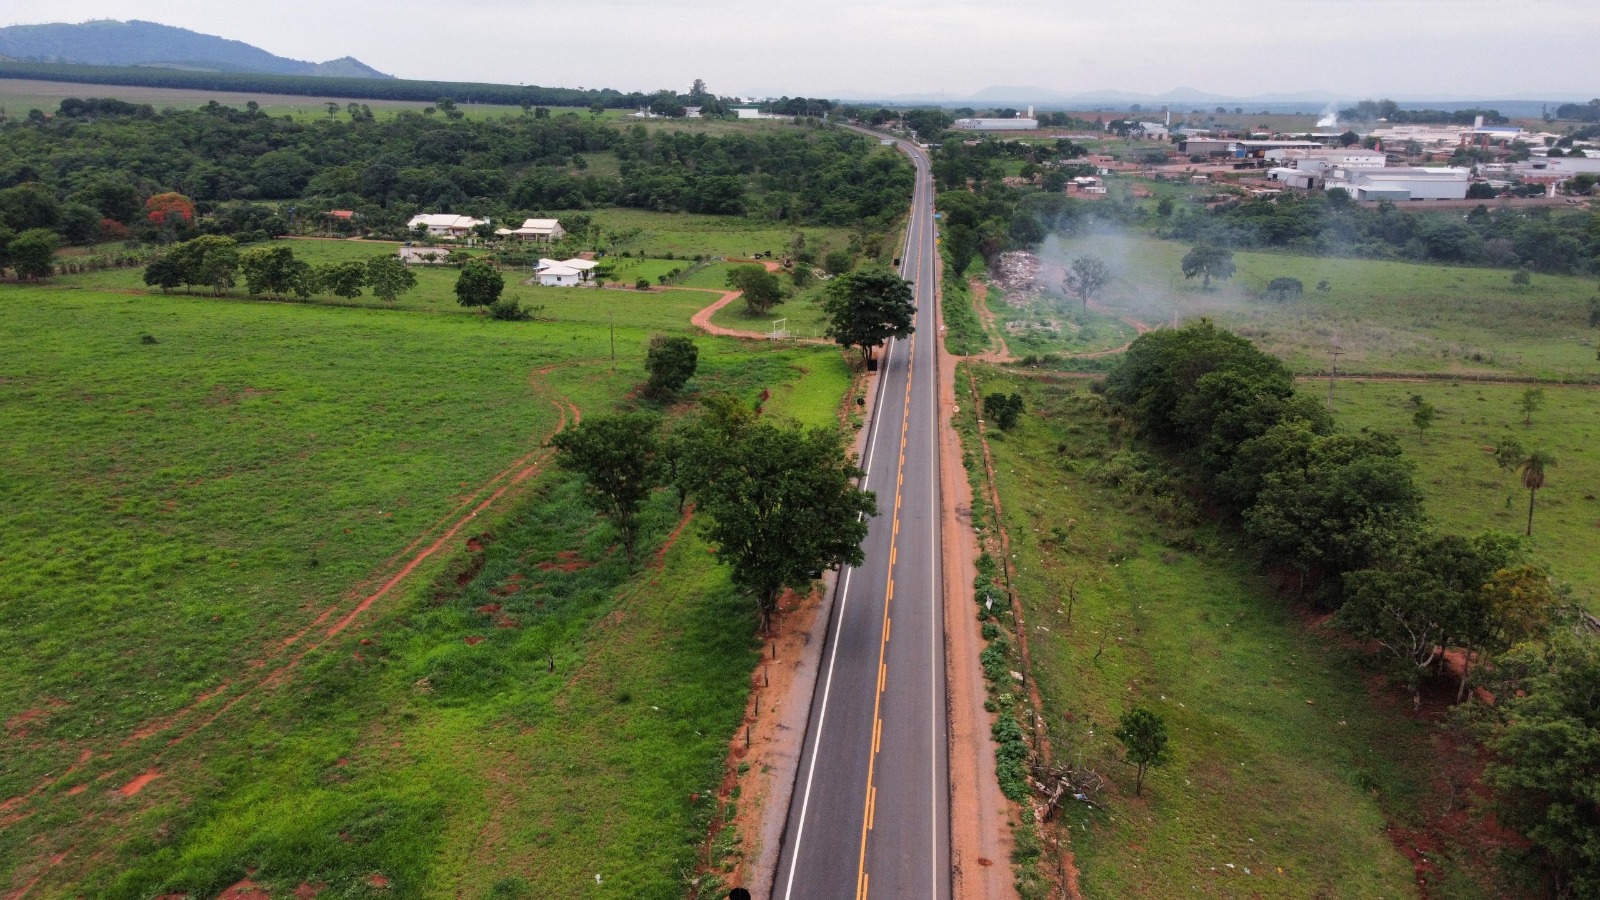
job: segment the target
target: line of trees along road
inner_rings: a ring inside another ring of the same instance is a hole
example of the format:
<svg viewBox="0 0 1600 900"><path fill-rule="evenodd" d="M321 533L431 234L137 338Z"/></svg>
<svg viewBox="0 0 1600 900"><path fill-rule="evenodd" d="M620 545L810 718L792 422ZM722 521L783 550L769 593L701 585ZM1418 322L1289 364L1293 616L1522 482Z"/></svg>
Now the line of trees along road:
<svg viewBox="0 0 1600 900"><path fill-rule="evenodd" d="M1210 498L1297 596L1336 611L1335 622L1377 649L1420 708L1424 684L1446 673L1447 653L1458 657L1455 690L1463 718L1476 723L1493 754L1485 778L1495 787L1494 810L1531 842L1523 861L1541 871L1555 896L1595 896L1600 890L1600 657L1600 645L1581 625L1582 615L1534 560L1520 536L1491 532L1468 537L1438 532L1423 516L1420 491L1395 439L1388 434L1340 432L1319 402L1296 393L1288 368L1247 341L1204 321L1140 336L1108 375L1102 388L1108 401L1144 438L1186 461ZM1509 447L1517 458L1501 461L1542 485L1546 455ZM1497 702L1479 703L1469 689L1474 682L1488 686Z"/></svg>
<svg viewBox="0 0 1600 900"><path fill-rule="evenodd" d="M593 506L612 523L630 560L634 557L637 513L655 489L670 488L678 494L680 510L691 501L702 514L700 527L720 563L730 566L732 582L755 599L765 629L784 589L806 590L824 570L861 563L868 518L876 513L875 494L855 487L863 472L856 467L838 430L773 421L729 395L708 396L697 415L672 422L667 430L653 413L639 412L592 416L552 438L560 467L583 476Z"/></svg>

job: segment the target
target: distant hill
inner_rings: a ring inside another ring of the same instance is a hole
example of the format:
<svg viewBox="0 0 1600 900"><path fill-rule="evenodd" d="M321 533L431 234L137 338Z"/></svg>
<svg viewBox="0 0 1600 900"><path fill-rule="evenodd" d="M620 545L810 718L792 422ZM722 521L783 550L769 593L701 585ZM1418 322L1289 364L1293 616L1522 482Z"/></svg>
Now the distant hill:
<svg viewBox="0 0 1600 900"><path fill-rule="evenodd" d="M0 27L0 58L41 62L118 66L158 67L192 71L385 79L392 78L348 56L319 64L281 57L247 43L147 21L95 20L78 24L62 23Z"/></svg>

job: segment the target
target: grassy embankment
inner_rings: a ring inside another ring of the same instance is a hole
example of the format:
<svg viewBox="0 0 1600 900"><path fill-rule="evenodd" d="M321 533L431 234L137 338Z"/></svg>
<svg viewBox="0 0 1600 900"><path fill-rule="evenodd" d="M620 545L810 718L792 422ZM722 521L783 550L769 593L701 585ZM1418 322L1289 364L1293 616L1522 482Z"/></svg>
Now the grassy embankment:
<svg viewBox="0 0 1600 900"><path fill-rule="evenodd" d="M569 478L541 469L514 500L470 518L472 507L510 479L490 479L537 449L558 422L557 395L591 414L629 401L650 334L684 329L699 295L517 289L552 321L496 324L454 305L452 271L424 270L422 287L391 310L106 292L137 273L103 272L49 286L0 288L10 325L3 337L0 653L15 662L0 675L0 797L8 798L0 854L9 889L41 876L32 896L212 895L249 874L278 896L305 882L353 897L386 882L388 895L680 896L710 809L707 797L744 704L754 617L689 529L658 564L654 555L677 522L669 496L652 502L641 569L630 572ZM813 422L831 422L849 379L837 352L703 339L698 390L774 391L767 409ZM358 614L358 604L456 522L463 523L414 573ZM340 258L388 251L377 244L294 241L302 256ZM609 320L617 317L618 368L610 368Z"/></svg>
<svg viewBox="0 0 1600 900"><path fill-rule="evenodd" d="M1129 448L1126 436L1084 386L1038 381L978 366L979 391L1021 391L1029 410L1019 430L989 433L1038 690L1056 758L1109 776L1104 813L1070 802L1065 815L1086 898L1217 896L1375 898L1409 896L1415 891L1411 864L1385 833L1386 823L1408 829L1443 811L1427 788L1435 770L1428 727L1371 686L1372 663L1274 596L1236 536L1207 524L1165 462ZM1111 735L1120 715L1138 705L1162 715L1171 736L1172 762L1147 778L1144 798L1133 796L1133 776ZM1475 881L1472 852L1428 854L1443 871L1433 879L1434 896L1489 896ZM978 496L985 497L971 405L964 403L961 423ZM1014 655L997 665L1000 708L1015 714L1021 702L1004 671L1022 666ZM1031 841L1021 841L1024 896L1044 896ZM974 518L988 524L993 509L980 498ZM1010 616L1000 614L1011 646Z"/></svg>
<svg viewBox="0 0 1600 900"><path fill-rule="evenodd" d="M1179 264L1190 245L1144 237L1098 235L1045 243L1044 256L1064 260L1084 252L1102 257L1117 277L1098 300L1111 311L1157 325L1206 316L1242 334L1301 372L1326 372L1334 346L1343 349L1339 370L1363 373L1416 373L1436 377L1600 380L1600 362L1596 362L1596 332L1588 326L1588 301L1597 293L1592 279L1534 274L1530 288L1513 287L1510 272L1503 270L1236 251L1238 275L1203 292L1199 280L1185 281ZM1279 304L1261 297L1268 281L1281 276L1300 278L1306 290L1301 298ZM1326 280L1328 292L1315 287Z"/></svg>

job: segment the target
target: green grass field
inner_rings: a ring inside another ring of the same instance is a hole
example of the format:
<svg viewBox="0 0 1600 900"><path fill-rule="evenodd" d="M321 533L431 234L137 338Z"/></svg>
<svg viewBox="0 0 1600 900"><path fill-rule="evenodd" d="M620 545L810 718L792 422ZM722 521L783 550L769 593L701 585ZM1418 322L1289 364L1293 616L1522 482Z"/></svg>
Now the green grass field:
<svg viewBox="0 0 1600 900"><path fill-rule="evenodd" d="M636 403L644 347L653 333L683 332L701 294L519 289L549 321L498 324L454 305L444 271L424 271L424 287L397 310L109 291L129 272L96 273L53 285L0 287L8 323L0 345L0 654L13 663L0 669L0 886L13 891L40 877L30 896L211 896L249 874L280 897L304 881L360 897L386 879L390 896L679 896L711 809L705 800L742 711L752 653L753 605L733 592L690 528L657 568L654 553L677 523L669 495L652 502L639 572L620 563L609 526L587 510L571 478L541 470L500 504L469 516L557 426L557 394L589 414ZM830 424L850 378L838 351L701 338L701 369L692 390L772 391L769 412ZM436 539L440 549L363 611L359 605ZM370 254L377 245L296 241L310 255ZM614 314L618 362L609 361Z"/></svg>
<svg viewBox="0 0 1600 900"><path fill-rule="evenodd" d="M1104 813L1069 803L1066 817L1085 898L1177 897L1394 898L1417 895L1411 866L1384 832L1388 823L1410 828L1443 811L1427 787L1434 772L1429 726L1407 716L1373 684L1370 662L1278 600L1234 537L1205 525L1179 486L1159 487L1164 461L1139 458L1111 434L1101 401L1083 387L1030 380L979 366L979 390L1021 391L1028 411L1016 432L990 434L1032 656L1056 760L1091 768L1110 778ZM1138 705L1164 718L1171 738L1171 763L1148 776L1142 799L1133 795L1133 775L1111 734L1120 715ZM1433 897L1495 896L1470 877L1474 854L1454 848L1428 854L1443 870L1432 882ZM980 471L964 372L959 375L969 465ZM990 506L980 499L976 513L982 521ZM1069 588L1076 593L1069 621Z"/></svg>
<svg viewBox="0 0 1600 900"><path fill-rule="evenodd" d="M621 208L605 208L585 212L607 233L607 243L615 253L626 250L649 257L665 258L669 253L678 258L692 258L697 255L746 258L769 251L777 258L785 254L798 233L805 236L807 246L818 250L819 257L830 249L843 249L849 244L849 231L842 228L819 226L792 228L761 220L722 216L667 213Z"/></svg>
<svg viewBox="0 0 1600 900"><path fill-rule="evenodd" d="M1588 326L1588 302L1597 292L1592 279L1534 274L1530 288L1516 289L1505 270L1300 256L1285 253L1235 252L1238 275L1208 291L1182 277L1179 264L1189 245L1143 237L1098 235L1067 241L1047 241L1044 256L1066 261L1083 252L1101 256L1112 268L1117 278L1099 300L1108 308L1156 325L1206 316L1246 336L1299 371L1326 371L1334 346L1344 349L1340 370L1369 373L1415 372L1436 375L1600 379L1600 362L1596 361L1596 332ZM1266 283L1279 275L1302 280L1306 292L1300 299L1279 303L1262 298ZM1325 280L1330 289L1320 293L1315 286Z"/></svg>
<svg viewBox="0 0 1600 900"><path fill-rule="evenodd" d="M1344 428L1365 428L1397 434L1408 458L1416 462L1428 513L1446 531L1467 534L1490 528L1522 535L1526 525L1528 495L1514 472L1501 472L1489 451L1509 434L1529 450L1542 449L1557 457L1558 467L1548 471L1547 484L1537 496L1531 551L1549 566L1558 580L1573 584L1578 601L1600 611L1600 503L1593 499L1600 491L1600 392L1584 387L1545 387L1545 407L1533 415L1533 427L1525 427L1518 403L1524 386L1469 383L1388 383L1341 379L1336 388L1337 419ZM1420 396L1438 410L1434 425L1421 437L1412 425L1413 395ZM1303 382L1303 391L1325 397L1325 382Z"/></svg>

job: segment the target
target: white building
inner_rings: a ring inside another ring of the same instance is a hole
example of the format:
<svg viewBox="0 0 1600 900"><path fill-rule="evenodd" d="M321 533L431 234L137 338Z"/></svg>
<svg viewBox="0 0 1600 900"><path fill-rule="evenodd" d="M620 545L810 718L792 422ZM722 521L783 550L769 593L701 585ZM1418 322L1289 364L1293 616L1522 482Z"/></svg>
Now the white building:
<svg viewBox="0 0 1600 900"><path fill-rule="evenodd" d="M1147 122L1139 122L1139 129L1147 139L1158 140L1163 140L1167 139L1170 133L1169 127L1161 123Z"/></svg>
<svg viewBox="0 0 1600 900"><path fill-rule="evenodd" d="M1392 167L1379 169L1348 166L1339 166L1327 170L1325 177L1326 189L1343 188L1356 200L1465 200L1472 170L1465 168Z"/></svg>
<svg viewBox="0 0 1600 900"><path fill-rule="evenodd" d="M422 214L414 216L408 222L408 230L414 231L420 226L424 226L429 236L458 238L470 235L474 227L481 224L488 224L489 219L479 219L447 213L445 214Z"/></svg>
<svg viewBox="0 0 1600 900"><path fill-rule="evenodd" d="M514 238L518 240L551 243L561 240L567 233L557 219L526 219L518 229L500 229L496 231L497 236Z"/></svg>
<svg viewBox="0 0 1600 900"><path fill-rule="evenodd" d="M1352 147L1350 148L1292 149L1287 148L1267 151L1265 155L1266 159L1283 163L1287 167L1316 173L1337 166L1352 168L1384 168L1387 163L1387 156L1383 152Z"/></svg>
<svg viewBox="0 0 1600 900"><path fill-rule="evenodd" d="M1320 169L1305 169L1290 167L1273 167L1268 172L1268 179L1288 186L1305 190L1314 190L1322 187L1323 180Z"/></svg>
<svg viewBox="0 0 1600 900"><path fill-rule="evenodd" d="M1029 105L1026 117L1008 118L963 118L955 120L953 127L964 130L989 131L1009 131L1038 130L1039 124L1034 115L1034 108Z"/></svg>
<svg viewBox="0 0 1600 900"><path fill-rule="evenodd" d="M589 260L575 258L562 261L547 259L541 259L534 270L541 286L552 287L574 287L589 281L598 264Z"/></svg>

